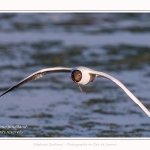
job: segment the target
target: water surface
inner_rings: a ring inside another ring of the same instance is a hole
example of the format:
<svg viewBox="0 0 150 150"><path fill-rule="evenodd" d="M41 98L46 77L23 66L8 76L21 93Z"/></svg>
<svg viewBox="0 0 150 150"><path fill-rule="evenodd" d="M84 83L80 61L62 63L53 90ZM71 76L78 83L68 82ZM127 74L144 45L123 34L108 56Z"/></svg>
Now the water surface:
<svg viewBox="0 0 150 150"><path fill-rule="evenodd" d="M0 91L1 93L21 80L30 74L40 69L59 66L72 67L82 65L96 70L105 72L115 77L123 82L150 111L150 97L149 93L150 89L150 41L150 14L148 13L63 13L0 13ZM27 84L7 94L0 98L0 136L3 137L150 137L150 119L117 85L106 79L102 78L98 78L93 82L81 87L86 93L81 93L76 85L70 79L70 74L64 73L59 73L47 75L40 79Z"/></svg>

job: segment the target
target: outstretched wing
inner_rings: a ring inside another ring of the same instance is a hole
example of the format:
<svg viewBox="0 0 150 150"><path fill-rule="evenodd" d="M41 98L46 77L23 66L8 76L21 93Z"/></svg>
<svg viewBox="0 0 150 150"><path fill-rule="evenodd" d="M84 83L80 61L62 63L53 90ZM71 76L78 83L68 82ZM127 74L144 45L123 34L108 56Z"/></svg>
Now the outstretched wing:
<svg viewBox="0 0 150 150"><path fill-rule="evenodd" d="M59 67L56 67L52 68L48 68L40 70L30 75L16 84L17 85L13 86L7 90L2 94L1 93L0 97L9 92L28 82L41 78L42 76L50 73L61 72L71 72L71 68Z"/></svg>
<svg viewBox="0 0 150 150"><path fill-rule="evenodd" d="M95 74L94 75L103 77L107 78L112 81L114 82L123 89L126 93L135 103L139 105L144 112L150 117L150 113L148 109L133 95L120 81L113 77L105 73L92 70L91 73L91 74Z"/></svg>

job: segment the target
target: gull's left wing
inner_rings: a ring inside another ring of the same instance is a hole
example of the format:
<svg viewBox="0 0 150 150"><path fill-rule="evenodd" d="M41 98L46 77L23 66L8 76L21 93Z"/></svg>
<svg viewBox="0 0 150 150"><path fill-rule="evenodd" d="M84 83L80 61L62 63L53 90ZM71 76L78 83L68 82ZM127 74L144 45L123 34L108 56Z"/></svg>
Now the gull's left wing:
<svg viewBox="0 0 150 150"><path fill-rule="evenodd" d="M138 105L139 105L144 112L150 117L150 113L148 109L133 95L124 85L125 84L123 84L117 79L105 73L92 70L91 70L90 74L95 75L96 75L97 78L98 76L106 78L114 82L115 83L124 90L129 97Z"/></svg>

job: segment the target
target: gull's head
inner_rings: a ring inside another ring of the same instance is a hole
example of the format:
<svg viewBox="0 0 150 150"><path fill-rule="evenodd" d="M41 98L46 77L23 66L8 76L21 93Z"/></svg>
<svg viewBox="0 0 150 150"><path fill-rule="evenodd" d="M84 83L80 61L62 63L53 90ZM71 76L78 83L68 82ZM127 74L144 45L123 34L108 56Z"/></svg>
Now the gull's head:
<svg viewBox="0 0 150 150"><path fill-rule="evenodd" d="M71 78L75 83L81 81L82 77L82 72L79 70L74 70L71 75Z"/></svg>

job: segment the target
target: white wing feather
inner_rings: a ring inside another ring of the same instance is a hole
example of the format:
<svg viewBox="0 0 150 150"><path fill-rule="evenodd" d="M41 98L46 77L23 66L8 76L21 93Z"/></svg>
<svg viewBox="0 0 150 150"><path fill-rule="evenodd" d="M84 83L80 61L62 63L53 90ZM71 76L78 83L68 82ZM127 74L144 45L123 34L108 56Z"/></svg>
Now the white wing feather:
<svg viewBox="0 0 150 150"><path fill-rule="evenodd" d="M48 74L48 73L63 72L71 72L72 68L58 67L53 67L55 68L50 68L42 69L30 75L16 84L17 85L13 86L7 90L2 94L1 93L0 97L9 92L28 82L41 78L42 76Z"/></svg>
<svg viewBox="0 0 150 150"><path fill-rule="evenodd" d="M104 77L108 79L109 79L115 83L123 89L126 93L136 104L140 106L143 111L150 117L150 113L148 109L133 95L124 85L125 84L123 84L117 79L105 73L92 70L91 73L92 74L96 74L94 75Z"/></svg>

